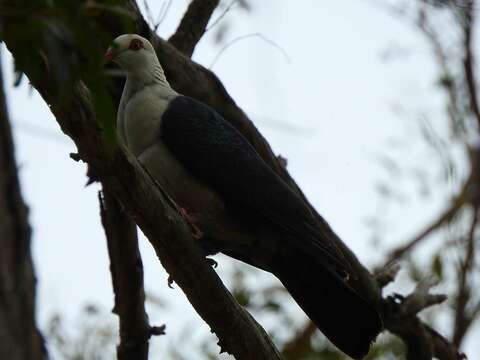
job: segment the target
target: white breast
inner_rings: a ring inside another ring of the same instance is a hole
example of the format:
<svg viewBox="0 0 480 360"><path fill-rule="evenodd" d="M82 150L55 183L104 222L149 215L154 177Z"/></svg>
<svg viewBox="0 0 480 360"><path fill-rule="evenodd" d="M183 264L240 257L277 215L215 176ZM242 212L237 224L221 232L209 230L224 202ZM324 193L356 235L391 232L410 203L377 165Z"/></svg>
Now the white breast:
<svg viewBox="0 0 480 360"><path fill-rule="evenodd" d="M122 99L124 106L120 105L117 123L118 133L129 149L149 171L178 205L186 208L189 212L211 214L224 211L224 205L218 196L192 176L176 159L168 149L160 140L160 129L162 116L170 101L179 95L172 90L168 91L162 86L157 85L145 87L129 97L127 86L123 96L129 100Z"/></svg>
<svg viewBox="0 0 480 360"><path fill-rule="evenodd" d="M124 107L123 112L123 119L119 119L118 124L120 133L123 133L123 139L130 150L137 156L154 143L158 137L162 114L163 114L172 98L177 94L164 94L161 88L157 86L149 86L135 93L129 100Z"/></svg>

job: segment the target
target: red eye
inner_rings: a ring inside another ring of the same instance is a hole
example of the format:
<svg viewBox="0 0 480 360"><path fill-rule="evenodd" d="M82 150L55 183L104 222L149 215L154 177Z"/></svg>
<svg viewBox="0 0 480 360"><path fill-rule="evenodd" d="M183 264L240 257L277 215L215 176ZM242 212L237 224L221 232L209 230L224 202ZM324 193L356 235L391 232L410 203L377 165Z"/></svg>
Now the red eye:
<svg viewBox="0 0 480 360"><path fill-rule="evenodd" d="M143 48L144 48L142 41L139 39L132 39L129 45L129 49L132 50L137 51Z"/></svg>

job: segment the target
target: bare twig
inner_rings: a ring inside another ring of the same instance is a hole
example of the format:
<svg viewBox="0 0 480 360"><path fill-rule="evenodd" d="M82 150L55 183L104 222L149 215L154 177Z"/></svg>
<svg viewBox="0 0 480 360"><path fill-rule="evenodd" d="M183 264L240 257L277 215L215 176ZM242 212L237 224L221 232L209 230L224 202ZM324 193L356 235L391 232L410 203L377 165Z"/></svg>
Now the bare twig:
<svg viewBox="0 0 480 360"><path fill-rule="evenodd" d="M175 33L170 37L168 41L188 57L191 57L196 45L204 34L208 23L212 14L219 2L219 0L193 0L190 4L179 25Z"/></svg>
<svg viewBox="0 0 480 360"><path fill-rule="evenodd" d="M167 2L162 2L162 3L161 7L157 16L157 18L154 18L154 17L147 0L143 0L143 4L145 8L147 18L153 28L152 32L157 32L158 28L162 23L167 15L172 3L172 0L168 0Z"/></svg>
<svg viewBox="0 0 480 360"><path fill-rule="evenodd" d="M230 41L222 47L209 65L209 69L213 68L213 67L218 60L225 51L236 43L245 39L256 37L262 40L268 44L279 50L289 64L292 63L286 51L279 45L273 41L267 38L260 33L252 33L240 36L239 36Z"/></svg>
<svg viewBox="0 0 480 360"><path fill-rule="evenodd" d="M384 266L380 267L383 268L396 261L403 257L423 240L425 239L432 233L451 220L463 205L463 201L459 201L455 200L450 207L449 207L424 229L409 241L393 250L392 250L388 256Z"/></svg>
<svg viewBox="0 0 480 360"><path fill-rule="evenodd" d="M163 22L168 14L169 11L173 0L168 0L168 1L165 6L162 6L162 8L160 11L158 18L159 19L155 22L153 31L156 32L158 28Z"/></svg>
<svg viewBox="0 0 480 360"><path fill-rule="evenodd" d="M114 313L118 315L120 320L120 343L117 348L117 355L119 360L147 360L149 347L148 341L152 332L144 306L145 296L143 281L143 267L138 245L136 225L123 210L115 198L104 188L103 194L99 193L100 211L102 222L106 236L110 261L110 269L115 297Z"/></svg>
<svg viewBox="0 0 480 360"><path fill-rule="evenodd" d="M218 17L213 21L212 21L211 25L206 28L205 32L207 32L216 26L227 14L233 8L236 3L237 5L238 0L233 0Z"/></svg>

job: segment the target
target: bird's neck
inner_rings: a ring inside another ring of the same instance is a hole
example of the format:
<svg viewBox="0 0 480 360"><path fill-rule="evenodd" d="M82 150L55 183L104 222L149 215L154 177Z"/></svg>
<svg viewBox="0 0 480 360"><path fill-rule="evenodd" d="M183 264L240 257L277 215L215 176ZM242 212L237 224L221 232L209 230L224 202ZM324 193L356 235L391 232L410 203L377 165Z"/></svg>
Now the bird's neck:
<svg viewBox="0 0 480 360"><path fill-rule="evenodd" d="M174 94L175 92L170 86L166 78L162 68L159 63L156 63L151 66L147 66L135 69L135 71L127 72L127 78L125 86L125 90L130 97L142 90L146 87L153 86L158 86L165 90L166 95Z"/></svg>

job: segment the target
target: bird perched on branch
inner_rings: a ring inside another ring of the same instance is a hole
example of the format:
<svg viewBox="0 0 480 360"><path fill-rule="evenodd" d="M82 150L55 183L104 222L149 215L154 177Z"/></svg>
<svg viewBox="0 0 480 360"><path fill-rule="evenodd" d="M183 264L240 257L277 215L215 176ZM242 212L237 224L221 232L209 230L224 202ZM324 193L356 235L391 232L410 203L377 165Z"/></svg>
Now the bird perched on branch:
<svg viewBox="0 0 480 360"><path fill-rule="evenodd" d="M323 232L307 204L267 165L247 140L221 116L210 107L192 98L180 95L170 87L152 45L148 40L135 34L127 34L117 37L105 55L107 59L116 62L126 73L126 82L117 114L117 132L120 139L148 170L174 201L207 255L220 252L276 275L303 310L323 333L341 350L355 359L360 359L368 353L370 346L382 328L382 322L375 308L360 296L349 284L349 278L355 277L348 262L332 240Z"/></svg>

